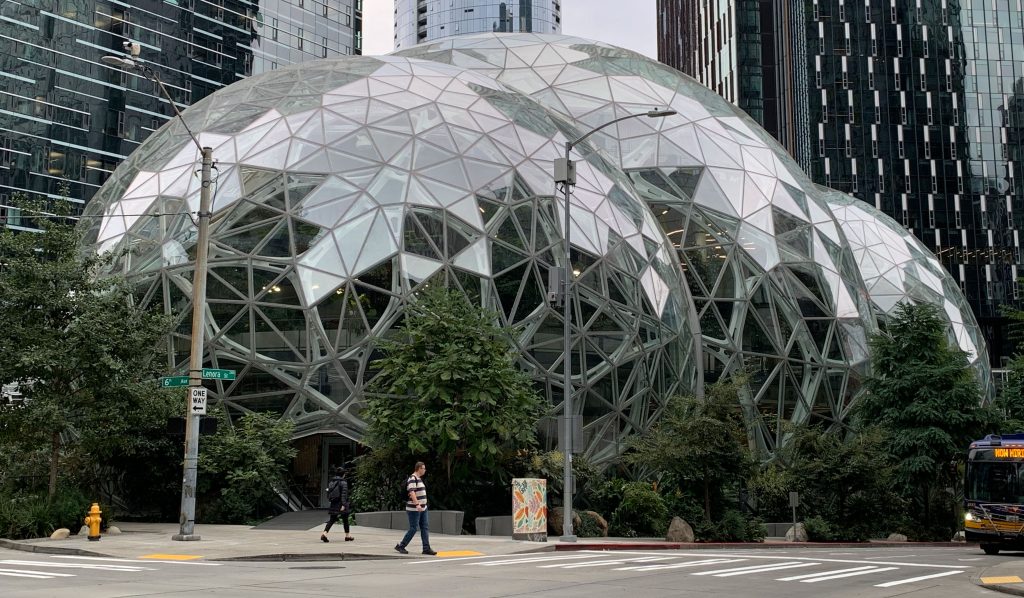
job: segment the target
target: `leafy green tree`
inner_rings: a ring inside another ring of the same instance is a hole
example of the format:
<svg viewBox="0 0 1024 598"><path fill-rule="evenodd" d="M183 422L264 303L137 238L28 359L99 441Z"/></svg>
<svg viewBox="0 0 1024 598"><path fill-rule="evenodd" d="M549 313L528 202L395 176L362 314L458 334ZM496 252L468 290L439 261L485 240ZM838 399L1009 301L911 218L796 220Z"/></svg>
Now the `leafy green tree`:
<svg viewBox="0 0 1024 598"><path fill-rule="evenodd" d="M537 421L543 412L542 402L526 373L518 367L512 344L493 313L469 304L460 294L432 285L407 306L405 321L396 337L379 345L385 356L373 363L380 371L371 383L363 416L369 424L364 441L375 450L390 450L441 465L434 479L449 486L465 480L459 491L466 494L470 481L496 481L503 473L502 463L514 452L535 445Z"/></svg>
<svg viewBox="0 0 1024 598"><path fill-rule="evenodd" d="M1024 432L1024 355L1016 354L1009 363L1007 379L1003 385L995 402L995 407L1002 420L999 424L998 431L1004 433Z"/></svg>
<svg viewBox="0 0 1024 598"><path fill-rule="evenodd" d="M199 491L203 496L202 506L208 520L226 523L249 523L267 513L276 498L277 491L283 489L290 463L297 452L290 443L294 425L291 421L279 419L269 414L247 413L233 426L222 426L215 435L200 443Z"/></svg>
<svg viewBox="0 0 1024 598"><path fill-rule="evenodd" d="M698 491L694 493L703 506L704 518L713 520L713 507L723 504L724 486L742 481L750 471L752 456L748 447L744 423L739 408L738 392L741 381L717 382L707 388L704 400L689 396L670 399L661 417L648 432L631 439L624 460L627 464L642 468L646 467L667 474L681 492L691 492L695 487Z"/></svg>
<svg viewBox="0 0 1024 598"><path fill-rule="evenodd" d="M888 433L890 451L896 460L895 480L913 502L914 512L919 513L918 524L923 533L946 535L949 530L942 527L952 521L952 496L946 492L959 484L957 471L970 441L992 428L994 418L991 410L983 406L980 386L964 352L948 342L944 323L935 306L904 304L898 307L885 332L878 333L871 338L873 375L867 380L867 392L856 408L856 418L865 425L877 425ZM932 517L933 504L941 511L938 519Z"/></svg>
<svg viewBox="0 0 1024 598"><path fill-rule="evenodd" d="M801 518L818 517L827 522L834 532L832 539L862 541L877 533L896 529L904 506L902 498L894 489L895 466L889 451L889 436L882 430L874 426L851 434L847 430L827 431L819 426L798 426L789 433L789 441L778 453L775 460L764 465L753 478L751 486L763 511L773 513L788 521L788 491L799 492Z"/></svg>
<svg viewBox="0 0 1024 598"><path fill-rule="evenodd" d="M101 462L110 464L122 457L152 456L166 448L162 433L173 399L155 388L156 379L166 366L155 346L169 328L165 317L139 309L133 303L129 286L123 278L101 275L112 258L79 252L80 233L63 219L37 221L45 233L15 233L8 229L0 230L0 384L18 384L27 401L24 407L4 410L0 418L0 441L9 449L27 455L44 447L48 455L48 496L55 496L64 458L78 451L79 461L69 465L76 470Z"/></svg>

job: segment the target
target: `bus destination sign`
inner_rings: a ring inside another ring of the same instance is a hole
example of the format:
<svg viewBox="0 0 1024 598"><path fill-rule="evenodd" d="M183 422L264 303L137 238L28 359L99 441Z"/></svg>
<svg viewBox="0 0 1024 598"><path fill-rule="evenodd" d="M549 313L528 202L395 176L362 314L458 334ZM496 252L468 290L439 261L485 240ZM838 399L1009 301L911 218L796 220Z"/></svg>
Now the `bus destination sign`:
<svg viewBox="0 0 1024 598"><path fill-rule="evenodd" d="M1024 448L994 448L993 453L995 458L1024 458Z"/></svg>

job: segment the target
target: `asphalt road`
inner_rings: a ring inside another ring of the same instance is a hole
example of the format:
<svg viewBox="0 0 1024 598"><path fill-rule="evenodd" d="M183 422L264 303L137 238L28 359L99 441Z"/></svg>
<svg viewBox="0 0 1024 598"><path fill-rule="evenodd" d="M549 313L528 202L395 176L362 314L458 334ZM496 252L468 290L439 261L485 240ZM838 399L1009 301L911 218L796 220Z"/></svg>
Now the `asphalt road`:
<svg viewBox="0 0 1024 598"><path fill-rule="evenodd" d="M55 596L79 598L134 596L321 596L344 597L413 596L417 598L494 597L553 595L561 597L638 596L643 598L715 595L773 597L918 596L941 597L999 596L971 582L985 568L1010 559L1024 559L1024 555L986 556L975 548L894 548L747 550L560 552L459 558L325 562L188 562L154 559L103 559L49 555L0 550L0 593L4 598Z"/></svg>

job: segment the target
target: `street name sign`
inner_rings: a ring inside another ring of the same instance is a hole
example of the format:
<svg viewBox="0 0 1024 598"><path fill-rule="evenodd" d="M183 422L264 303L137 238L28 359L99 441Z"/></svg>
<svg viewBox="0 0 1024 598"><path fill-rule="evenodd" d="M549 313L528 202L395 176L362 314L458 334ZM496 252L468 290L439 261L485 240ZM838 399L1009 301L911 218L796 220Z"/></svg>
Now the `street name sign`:
<svg viewBox="0 0 1024 598"><path fill-rule="evenodd" d="M235 380L236 375L234 370L222 369L202 369L201 376L203 379L224 380Z"/></svg>
<svg viewBox="0 0 1024 598"><path fill-rule="evenodd" d="M190 408L189 413L194 416L199 415L205 415L207 412L207 389L203 387L190 387Z"/></svg>
<svg viewBox="0 0 1024 598"><path fill-rule="evenodd" d="M160 377L160 384L161 388L185 387L189 385L189 376L169 376L169 377Z"/></svg>

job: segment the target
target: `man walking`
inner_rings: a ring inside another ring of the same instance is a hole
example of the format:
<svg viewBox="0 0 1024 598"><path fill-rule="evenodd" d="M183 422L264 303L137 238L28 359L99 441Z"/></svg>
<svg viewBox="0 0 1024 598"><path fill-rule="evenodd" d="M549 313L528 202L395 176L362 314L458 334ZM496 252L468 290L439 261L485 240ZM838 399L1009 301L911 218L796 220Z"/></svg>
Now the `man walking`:
<svg viewBox="0 0 1024 598"><path fill-rule="evenodd" d="M427 468L423 462L417 462L413 473L408 477L405 485L407 495L406 510L409 521L409 528L401 542L395 546L395 550L403 554L408 554L407 547L419 529L421 535L422 551L424 555L437 555L436 551L430 549L429 535L426 488L422 478Z"/></svg>

